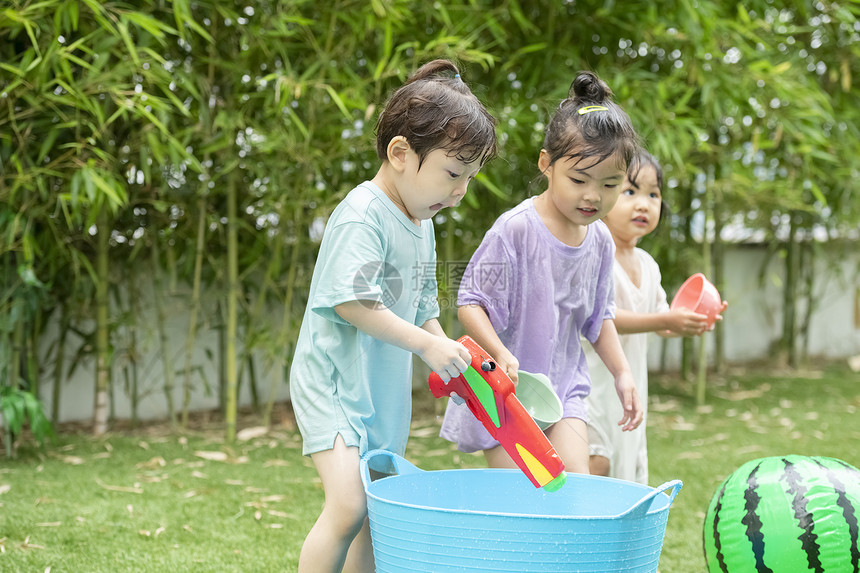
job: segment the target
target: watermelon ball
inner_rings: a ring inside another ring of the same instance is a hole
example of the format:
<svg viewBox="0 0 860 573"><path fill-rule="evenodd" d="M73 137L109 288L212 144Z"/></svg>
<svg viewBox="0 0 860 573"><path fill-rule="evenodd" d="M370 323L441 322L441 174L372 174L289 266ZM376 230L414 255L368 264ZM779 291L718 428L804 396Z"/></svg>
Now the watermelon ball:
<svg viewBox="0 0 860 573"><path fill-rule="evenodd" d="M832 458L789 455L757 459L747 462L726 478L717 489L709 505L703 528L704 551L709 573L856 573L860 572L860 550L858 546L858 521L860 517L860 470L840 460Z"/></svg>

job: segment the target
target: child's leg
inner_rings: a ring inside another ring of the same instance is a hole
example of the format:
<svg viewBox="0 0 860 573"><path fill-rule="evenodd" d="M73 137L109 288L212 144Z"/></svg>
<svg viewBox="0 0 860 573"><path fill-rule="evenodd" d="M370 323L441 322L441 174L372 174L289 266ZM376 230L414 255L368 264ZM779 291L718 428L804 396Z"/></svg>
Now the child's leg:
<svg viewBox="0 0 860 573"><path fill-rule="evenodd" d="M546 430L546 434L556 450L565 466L567 472L589 474L589 448L586 423L582 420L577 418L564 418ZM496 468L517 468L516 464L501 445L483 451L489 467Z"/></svg>
<svg viewBox="0 0 860 573"><path fill-rule="evenodd" d="M547 429L546 434L556 450L565 466L566 472L589 474L589 445L587 437L587 427L584 420L577 418L564 418Z"/></svg>
<svg viewBox="0 0 860 573"><path fill-rule="evenodd" d="M609 476L610 465L610 461L607 457L600 455L591 455L589 459L589 469L591 475Z"/></svg>
<svg viewBox="0 0 860 573"><path fill-rule="evenodd" d="M496 446L496 447L483 451L489 467L494 468L516 468L518 467L511 457L508 454L501 445Z"/></svg>
<svg viewBox="0 0 860 573"><path fill-rule="evenodd" d="M343 569L349 550L351 571L366 573L374 571L369 535L357 535L366 521L366 496L360 477L358 448L346 446L342 438L338 436L332 449L310 455L320 476L325 494L325 502L321 513L305 540L300 554L298 573L340 573Z"/></svg>
<svg viewBox="0 0 860 573"><path fill-rule="evenodd" d="M344 573L372 573L375 569L375 564L373 558L369 523L366 518L359 532L354 539L350 546L343 570Z"/></svg>

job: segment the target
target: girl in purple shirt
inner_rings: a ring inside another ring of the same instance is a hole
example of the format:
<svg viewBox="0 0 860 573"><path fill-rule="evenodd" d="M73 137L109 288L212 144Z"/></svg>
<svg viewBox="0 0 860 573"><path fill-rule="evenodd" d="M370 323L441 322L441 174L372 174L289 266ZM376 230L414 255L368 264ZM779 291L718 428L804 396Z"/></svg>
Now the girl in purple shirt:
<svg viewBox="0 0 860 573"><path fill-rule="evenodd" d="M587 415L584 399L591 387L587 363L580 342L580 335L589 340L614 377L616 390L623 407L622 430L634 430L642 421L642 407L627 360L623 354L613 320L615 311L612 272L615 247L606 225L600 221L614 206L630 160L637 147L637 136L628 115L611 100L612 91L592 72L580 72L571 86L568 98L561 102L547 128L538 164L548 188L502 215L488 231L465 271L458 295L458 315L468 334L487 350L516 384L519 370L547 375L563 404L563 418L545 431L569 472L588 473ZM513 461L465 406L449 401L440 435L456 443L462 452L484 451L490 467L516 467Z"/></svg>

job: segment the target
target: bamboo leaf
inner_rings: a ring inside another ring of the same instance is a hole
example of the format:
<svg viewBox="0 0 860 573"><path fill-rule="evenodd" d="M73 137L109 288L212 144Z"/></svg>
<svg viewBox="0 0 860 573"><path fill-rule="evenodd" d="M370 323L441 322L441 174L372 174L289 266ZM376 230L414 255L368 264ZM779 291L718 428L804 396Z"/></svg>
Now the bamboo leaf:
<svg viewBox="0 0 860 573"><path fill-rule="evenodd" d="M352 118L347 109L340 96L334 88L327 84L321 86L325 89L333 101L346 119L351 120Z"/></svg>
<svg viewBox="0 0 860 573"><path fill-rule="evenodd" d="M129 11L123 14L123 19L132 23L145 30L154 37L163 43L166 33L173 35L178 33L176 29L142 12Z"/></svg>
<svg viewBox="0 0 860 573"><path fill-rule="evenodd" d="M130 35L129 35L127 23L123 20L121 20L117 25L117 29L127 49L128 53L136 66L140 66L140 59L137 50L137 48Z"/></svg>
<svg viewBox="0 0 860 573"><path fill-rule="evenodd" d="M38 154L36 160L37 164L41 164L52 148L57 138L60 134L60 129L51 129L48 133L44 140L43 140Z"/></svg>

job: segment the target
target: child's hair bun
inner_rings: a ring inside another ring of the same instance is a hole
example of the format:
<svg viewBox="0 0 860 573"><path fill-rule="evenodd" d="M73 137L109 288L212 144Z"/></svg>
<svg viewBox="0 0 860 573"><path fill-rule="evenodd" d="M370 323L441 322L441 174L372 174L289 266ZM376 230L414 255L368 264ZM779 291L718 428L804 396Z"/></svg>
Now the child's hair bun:
<svg viewBox="0 0 860 573"><path fill-rule="evenodd" d="M604 82L595 74L589 71L584 71L579 73L572 83L569 92L569 97L578 103L586 102L597 103L602 103L614 95L608 85Z"/></svg>

